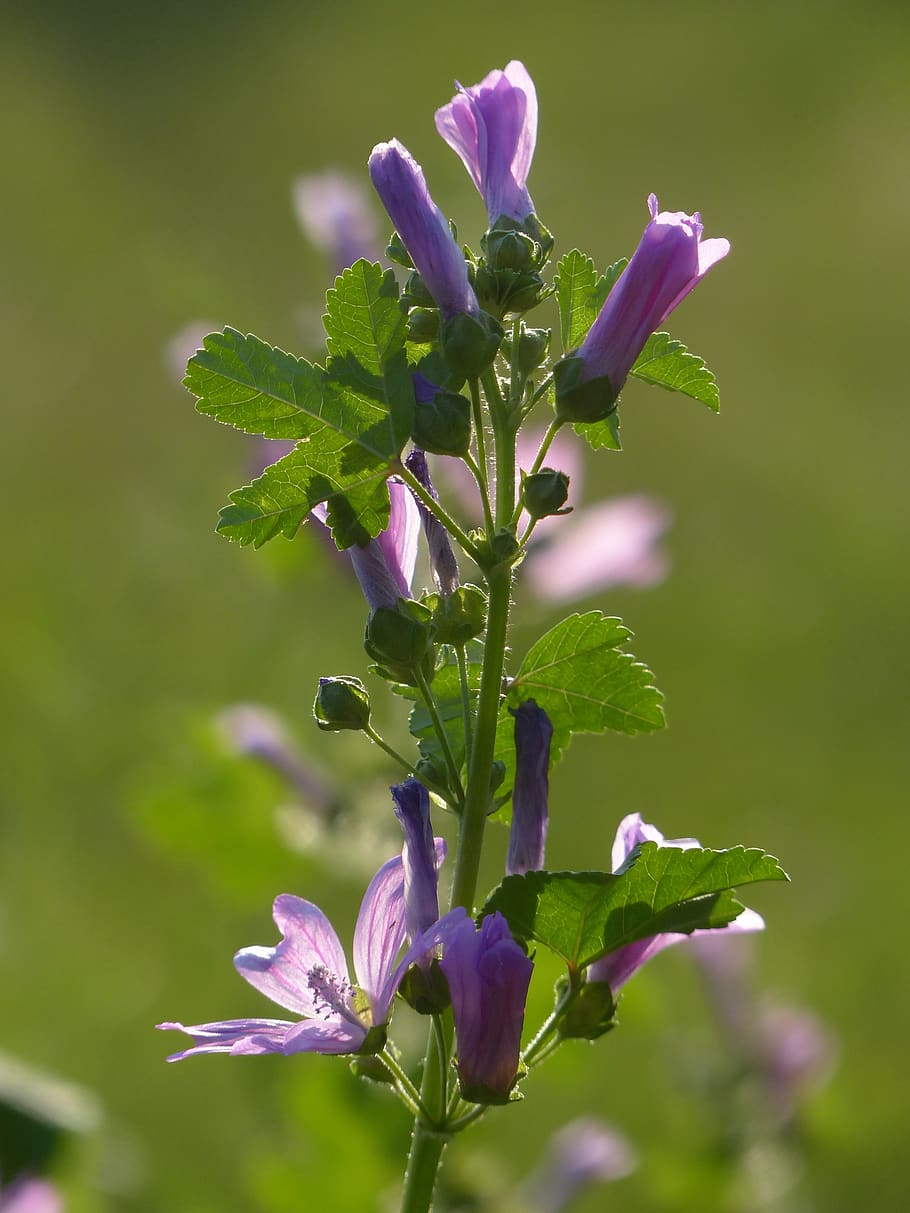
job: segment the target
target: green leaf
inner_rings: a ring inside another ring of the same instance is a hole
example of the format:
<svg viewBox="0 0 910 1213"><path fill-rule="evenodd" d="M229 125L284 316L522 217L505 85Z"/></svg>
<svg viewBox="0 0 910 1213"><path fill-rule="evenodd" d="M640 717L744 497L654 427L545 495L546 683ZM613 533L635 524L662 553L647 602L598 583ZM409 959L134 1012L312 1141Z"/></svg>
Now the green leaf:
<svg viewBox="0 0 910 1213"><path fill-rule="evenodd" d="M689 933L693 930L724 926L744 909L732 893L733 888L761 881L788 879L775 858L761 850L736 847L728 850L682 849L649 842L636 849L620 873L535 871L506 878L487 900L482 913L502 912L514 933L526 941L537 941L562 957L571 968L580 969L625 945L663 933Z"/></svg>
<svg viewBox="0 0 910 1213"><path fill-rule="evenodd" d="M620 438L620 419L618 411L615 410L604 419L598 422L574 424L573 428L578 435L586 440L593 449L607 449L617 451L623 450Z"/></svg>
<svg viewBox="0 0 910 1213"><path fill-rule="evenodd" d="M682 393L705 404L714 412L719 412L719 396L715 377L700 357L689 352L683 344L664 332L658 332L651 335L631 370L630 374L649 383Z"/></svg>
<svg viewBox="0 0 910 1213"><path fill-rule="evenodd" d="M632 634L619 619L596 610L581 615L575 614L563 620L536 642L526 655L509 687L508 698L513 706L532 698L548 712L555 727L570 732L599 732L610 730L631 734L659 729L665 725L661 694L653 684L653 675L648 668L620 648Z"/></svg>
<svg viewBox="0 0 910 1213"><path fill-rule="evenodd" d="M614 283L628 262L623 259L610 266L605 274L598 277L593 260L576 249L563 256L558 264L554 284L560 314L562 346L567 351L574 349L582 342Z"/></svg>
<svg viewBox="0 0 910 1213"><path fill-rule="evenodd" d="M362 260L341 275L327 295L326 327L330 357L325 370L230 329L206 341L204 350L191 359L186 383L200 395L198 409L248 432L302 439L294 451L268 468L254 483L231 494L231 505L221 511L218 530L237 542L259 546L279 533L291 537L312 507L325 500L328 520L339 548L365 542L388 524L389 502L384 482L393 469L410 432L414 404L412 378L404 348L405 324L398 303L398 289L391 272Z"/></svg>

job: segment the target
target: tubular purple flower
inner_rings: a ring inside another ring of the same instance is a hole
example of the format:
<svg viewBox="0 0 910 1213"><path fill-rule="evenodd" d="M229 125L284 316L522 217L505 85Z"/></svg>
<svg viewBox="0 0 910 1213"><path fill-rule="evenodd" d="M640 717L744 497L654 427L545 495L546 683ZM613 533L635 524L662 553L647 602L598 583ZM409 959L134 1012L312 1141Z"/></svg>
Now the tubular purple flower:
<svg viewBox="0 0 910 1213"><path fill-rule="evenodd" d="M427 930L439 919L438 892L438 869L439 851L434 840L430 818L430 803L428 790L416 778L411 778L391 788L395 813L405 835L402 857L404 868L404 894L406 929L411 940Z"/></svg>
<svg viewBox="0 0 910 1213"><path fill-rule="evenodd" d="M420 516L411 493L401 481L391 477L388 482L390 501L389 526L363 547L355 545L348 549L352 565L371 610L380 607L395 608L400 597L409 598L415 569L420 522ZM312 514L320 523L326 524L327 510L324 502L313 508Z"/></svg>
<svg viewBox="0 0 910 1213"><path fill-rule="evenodd" d="M738 917L724 927L703 929L689 933L663 933L624 946L593 963L587 970L588 980L607 982L614 995L647 961L667 947L697 937L722 937L730 933L756 932L764 929L764 922L760 915L746 908ZM666 839L656 827L644 821L639 813L626 816L619 825L612 849L612 866L614 873L620 870L637 845L646 842L655 842L658 846L688 849L701 846L697 839L691 838Z"/></svg>
<svg viewBox="0 0 910 1213"><path fill-rule="evenodd" d="M453 237L446 218L432 200L421 168L401 143L395 139L375 146L369 159L369 171L375 188L416 268L434 299L444 319L464 313L474 316L479 312L479 305L469 281L464 257Z"/></svg>
<svg viewBox="0 0 910 1213"><path fill-rule="evenodd" d="M446 934L441 967L449 985L456 1035L460 1087L465 1098L478 1103L506 1103L516 1080L520 1056L520 1044L527 995L533 964L514 940L504 917L497 912L483 920L479 929L468 916L458 920Z"/></svg>
<svg viewBox="0 0 910 1213"><path fill-rule="evenodd" d="M354 969L356 984L351 981L343 949L334 929L322 911L311 902L286 893L276 897L272 914L283 938L276 947L249 946L236 954L233 964L243 978L278 1005L304 1017L299 1021L252 1019L220 1021L187 1027L171 1022L156 1025L163 1030L180 1030L194 1038L193 1046L168 1057L169 1062L204 1053L255 1054L313 1052L328 1054L371 1052L382 1046L393 999L408 967L433 945L424 936L413 939L400 960L395 962L406 940L405 903L405 869L401 855L385 862L370 882L363 899L354 933ZM446 846L440 838L436 844L440 863Z"/></svg>
<svg viewBox="0 0 910 1213"><path fill-rule="evenodd" d="M367 200L366 191L359 181L339 171L329 169L322 172L302 175L293 184L293 200L300 225L310 242L328 256L335 272L339 274L359 259L376 260L378 240L376 222Z"/></svg>
<svg viewBox="0 0 910 1213"><path fill-rule="evenodd" d="M607 377L615 399L621 390L628 374L648 338L715 264L728 254L731 244L724 238L701 240L703 227L699 213L659 212L656 195L650 194L648 201L651 217L635 253L613 287L577 354L583 363L580 379L582 383L601 377Z"/></svg>
<svg viewBox="0 0 910 1213"><path fill-rule="evenodd" d="M515 775L512 802L512 818L506 870L509 875L543 868L548 824L548 774L553 726L546 712L533 700L528 700L515 709L509 709L515 720L514 732L516 751Z"/></svg>
<svg viewBox="0 0 910 1213"><path fill-rule="evenodd" d="M459 587L460 580L457 562L447 530L419 499L414 498L428 544L431 568L435 582L441 594L450 595ZM436 501L440 498L431 478L425 452L416 446L405 459L405 465ZM419 406L421 402L421 391L415 391ZM424 377L415 375L415 380Z"/></svg>
<svg viewBox="0 0 910 1213"><path fill-rule="evenodd" d="M526 186L536 144L538 108L535 86L523 64L514 59L502 70L491 71L479 84L466 88L455 82L458 91L450 102L436 111L435 120L438 132L461 159L483 198L491 226L502 216L522 222L535 210Z"/></svg>

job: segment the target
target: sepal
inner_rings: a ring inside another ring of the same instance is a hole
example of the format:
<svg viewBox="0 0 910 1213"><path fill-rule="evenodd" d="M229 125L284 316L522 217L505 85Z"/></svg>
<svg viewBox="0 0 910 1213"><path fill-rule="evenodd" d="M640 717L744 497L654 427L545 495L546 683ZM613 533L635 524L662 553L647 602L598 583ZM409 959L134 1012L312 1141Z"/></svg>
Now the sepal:
<svg viewBox="0 0 910 1213"><path fill-rule="evenodd" d="M569 355L556 364L553 373L557 418L564 422L585 423L601 421L614 411L618 402L618 395L607 376L602 376L582 381L585 364L584 360L574 355Z"/></svg>
<svg viewBox="0 0 910 1213"><path fill-rule="evenodd" d="M483 591L471 584L464 584L448 595L430 594L424 601L432 611L433 636L436 642L456 646L462 646L482 633L486 625L487 598Z"/></svg>
<svg viewBox="0 0 910 1213"><path fill-rule="evenodd" d="M441 329L441 343L443 354L451 372L467 379L477 378L493 364L504 334L502 327L496 319L486 311L480 311L475 316L465 312L450 316Z"/></svg>
<svg viewBox="0 0 910 1213"><path fill-rule="evenodd" d="M399 988L399 992L406 1002L419 1014L426 1015L443 1013L451 1004L451 1000L448 984L438 962L434 959L428 967L415 964L408 969Z"/></svg>

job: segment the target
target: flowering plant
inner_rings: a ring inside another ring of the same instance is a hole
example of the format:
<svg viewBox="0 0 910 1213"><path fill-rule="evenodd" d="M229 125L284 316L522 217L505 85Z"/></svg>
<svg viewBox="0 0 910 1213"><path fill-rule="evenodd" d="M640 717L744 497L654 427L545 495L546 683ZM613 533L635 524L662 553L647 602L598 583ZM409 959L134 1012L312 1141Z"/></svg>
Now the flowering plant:
<svg viewBox="0 0 910 1213"><path fill-rule="evenodd" d="M173 1058L211 1052L352 1054L354 1073L389 1085L415 1116L401 1208L412 1213L430 1208L440 1159L451 1138L496 1105L508 1104L533 1087L532 1070L569 1039L595 1040L614 1025L617 992L643 963L664 947L688 937L761 929L763 923L734 893L742 885L786 878L775 858L758 849L707 850L691 839L669 840L635 813L621 823L610 869L554 872L544 868L549 818L549 772L576 732L638 734L664 727L662 699L649 669L627 652L628 629L599 610L571 615L549 630L506 672L512 594L533 534L542 519L556 534L566 511L570 475L546 462L556 439L573 433L595 449L619 449L620 394L630 375L717 407L717 383L702 361L658 327L730 247L724 239L703 240L700 215L660 211L652 193L651 217L635 254L600 273L578 249L560 258L552 283L545 278L555 240L536 213L527 186L537 136L537 96L527 69L515 60L437 110L436 128L463 161L485 204L489 225L475 250L460 244L413 157L397 139L377 144L369 159L369 176L396 229L385 253L403 274L362 258L343 270L326 296L326 364L310 362L229 328L208 336L189 362L186 382L201 412L251 434L294 444L222 510L218 528L228 539L257 547L314 519L350 557L369 609L363 642L373 676L413 706L408 721L415 749L401 755L373 728L368 687L352 673L320 678L313 713L321 730L362 732L408 775L391 793L405 839L401 854L386 857L365 893L355 931L353 981L338 936L317 906L289 893L276 898L273 915L283 937L276 947L243 948L234 959L241 976L300 1020L225 1020L184 1028L194 1043ZM428 455L463 465L473 482L482 525L467 530L438 490ZM526 1002L537 946L553 952L564 964L552 1013L526 1034ZM389 1036L394 1011L404 1003L430 1020L420 1077L408 1071ZM477 893L486 822L494 816L511 825L506 875L485 897ZM441 912L438 884L445 848L429 822L433 808L452 815L457 833L447 912ZM562 355L552 355L553 333L526 319L551 294L557 299ZM434 585L415 589L417 548L422 530ZM526 454L531 414L550 412L535 449Z"/></svg>

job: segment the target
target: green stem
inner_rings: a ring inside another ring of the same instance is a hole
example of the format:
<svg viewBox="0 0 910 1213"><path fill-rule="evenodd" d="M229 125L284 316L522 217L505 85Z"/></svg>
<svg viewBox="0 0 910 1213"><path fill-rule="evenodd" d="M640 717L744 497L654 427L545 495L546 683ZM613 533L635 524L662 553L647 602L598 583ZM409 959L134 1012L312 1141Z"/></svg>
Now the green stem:
<svg viewBox="0 0 910 1213"><path fill-rule="evenodd" d="M413 1114L428 1119L428 1114L417 1090L406 1073L389 1050L385 1049L381 1052L380 1057L383 1063L395 1079L399 1093L408 1105Z"/></svg>
<svg viewBox="0 0 910 1213"><path fill-rule="evenodd" d="M450 1122L447 1127L450 1132L454 1134L460 1131L483 1116L488 1109L483 1105L476 1105L470 1112L459 1118Z"/></svg>
<svg viewBox="0 0 910 1213"><path fill-rule="evenodd" d="M381 737L369 723L362 729L367 736L410 775L414 773L414 766L410 763Z"/></svg>
<svg viewBox="0 0 910 1213"><path fill-rule="evenodd" d="M459 671L461 691L463 720L465 737L465 749L466 759L469 765L472 748L472 723L470 697L466 651L464 645L456 647L456 653Z"/></svg>
<svg viewBox="0 0 910 1213"><path fill-rule="evenodd" d="M471 395L473 422L478 455L477 461L482 473L483 483L487 489L486 498L489 503L488 483L489 479L486 452L484 417L480 393L479 383L478 379L470 379L469 384Z"/></svg>
<svg viewBox="0 0 910 1213"><path fill-rule="evenodd" d="M464 461L474 476L480 493L484 514L485 524L490 531L493 527L493 519L485 470L468 451L462 457Z"/></svg>
<svg viewBox="0 0 910 1213"><path fill-rule="evenodd" d="M404 465L396 466L395 472L411 489L429 511L438 519L471 559L477 561L479 553L476 547L471 541L464 531L439 502L425 488L415 476Z"/></svg>
<svg viewBox="0 0 910 1213"><path fill-rule="evenodd" d="M464 791L461 781L459 768L455 760L446 728L439 714L437 702L431 688L421 667L418 665L413 668L416 679L441 746L452 783L452 791L461 803L464 798Z"/></svg>

